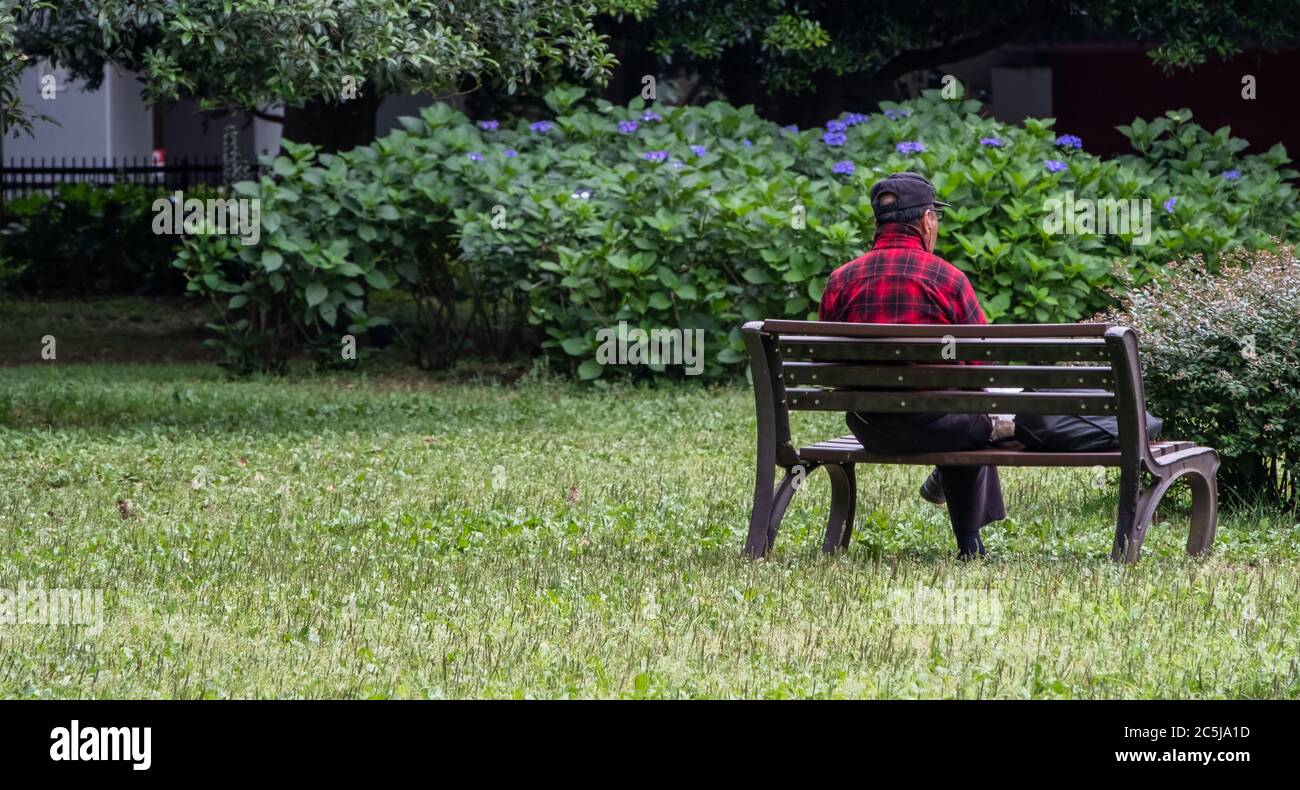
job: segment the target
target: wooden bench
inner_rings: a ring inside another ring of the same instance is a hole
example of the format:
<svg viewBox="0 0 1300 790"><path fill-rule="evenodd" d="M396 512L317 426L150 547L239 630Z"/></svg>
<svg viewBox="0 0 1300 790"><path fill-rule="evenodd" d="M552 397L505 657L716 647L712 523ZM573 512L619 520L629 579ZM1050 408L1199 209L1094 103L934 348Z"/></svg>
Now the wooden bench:
<svg viewBox="0 0 1300 790"><path fill-rule="evenodd" d="M1043 466L1117 466L1120 470L1119 503L1112 560L1135 562L1158 502L1173 482L1186 476L1193 492L1188 554L1199 555L1210 550L1216 530L1218 454L1213 449L1175 441L1149 442L1146 431L1145 401L1135 332L1126 327L1103 324L1024 325L898 325L769 320L746 323L742 332L750 360L757 412L757 465L754 501L745 553L757 559L773 546L781 520L799 484L817 468L826 468L832 483L832 502L823 548L828 553L849 545L856 501L856 464ZM789 411L1118 415L1121 450L1110 452L1059 453L993 448L970 451L888 456L867 453L851 434L798 448L791 444ZM982 391L984 387L1013 388L1097 389L1096 393L1023 392L1011 394ZM775 485L775 467L785 469L784 479Z"/></svg>

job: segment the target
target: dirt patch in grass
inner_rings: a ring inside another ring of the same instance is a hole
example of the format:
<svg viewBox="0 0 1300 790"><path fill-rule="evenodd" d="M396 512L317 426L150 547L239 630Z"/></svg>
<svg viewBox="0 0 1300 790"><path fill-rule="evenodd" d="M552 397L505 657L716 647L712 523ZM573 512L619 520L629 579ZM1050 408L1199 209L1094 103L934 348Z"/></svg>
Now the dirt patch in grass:
<svg viewBox="0 0 1300 790"><path fill-rule="evenodd" d="M0 301L0 323L4 326L5 342L0 345L0 367L51 363L126 363L216 362L217 354L202 343L210 334L204 327L212 318L206 305L191 300L130 297L117 297L98 300L20 300L8 297Z"/></svg>

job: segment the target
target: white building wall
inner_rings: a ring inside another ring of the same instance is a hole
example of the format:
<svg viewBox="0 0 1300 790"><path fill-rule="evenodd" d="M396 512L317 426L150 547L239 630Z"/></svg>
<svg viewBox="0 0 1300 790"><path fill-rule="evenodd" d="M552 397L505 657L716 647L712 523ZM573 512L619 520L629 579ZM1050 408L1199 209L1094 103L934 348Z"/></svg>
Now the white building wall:
<svg viewBox="0 0 1300 790"><path fill-rule="evenodd" d="M152 132L151 112L140 96L140 83L131 75L107 65L104 81L98 91L88 92L83 83L69 80L61 70L51 70L43 63L26 70L19 81L22 103L29 113L49 116L52 120L33 123L34 135L7 136L2 143L3 159L11 160L21 157L54 159L63 158L139 156L147 160L151 150ZM56 90L52 99L42 97L42 76L53 73Z"/></svg>

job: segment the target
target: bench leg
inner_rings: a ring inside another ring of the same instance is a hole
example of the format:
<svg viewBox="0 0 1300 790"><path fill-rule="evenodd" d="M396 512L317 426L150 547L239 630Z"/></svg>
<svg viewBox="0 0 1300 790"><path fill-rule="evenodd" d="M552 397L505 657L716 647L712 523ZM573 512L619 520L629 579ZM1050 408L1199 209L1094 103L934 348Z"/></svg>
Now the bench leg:
<svg viewBox="0 0 1300 790"><path fill-rule="evenodd" d="M831 480L832 490L832 500L829 518L822 551L828 554L834 553L837 549L848 547L851 539L856 501L856 484L855 465L851 463L829 464L825 467Z"/></svg>
<svg viewBox="0 0 1300 790"><path fill-rule="evenodd" d="M1208 553L1213 543L1217 522L1217 494L1216 473L1219 462L1217 456L1207 454L1174 471L1134 498L1131 493L1132 489L1121 483L1120 505L1112 560L1129 563L1136 562L1139 557L1142 543L1160 501L1171 485L1180 478L1187 476L1193 497L1190 529L1186 550L1189 555L1196 556Z"/></svg>
<svg viewBox="0 0 1300 790"><path fill-rule="evenodd" d="M1193 497L1190 530L1186 548L1188 555L1199 556L1209 552L1213 544L1216 532L1217 520L1217 486L1216 475L1219 462L1215 456L1212 464L1206 464L1188 477Z"/></svg>
<svg viewBox="0 0 1300 790"><path fill-rule="evenodd" d="M1154 509L1153 495L1158 489L1141 490L1140 472L1135 465L1121 468L1120 491L1115 536L1111 557L1113 561L1124 563L1132 563L1138 560L1149 521L1149 515Z"/></svg>
<svg viewBox="0 0 1300 790"><path fill-rule="evenodd" d="M761 558L773 547L781 521L796 490L816 468L819 464L804 464L791 467L774 491L771 487L772 473L767 475L765 481L760 474L756 487L754 506L744 553L751 558Z"/></svg>
<svg viewBox="0 0 1300 790"><path fill-rule="evenodd" d="M1115 536L1112 550L1111 559L1117 562L1131 562L1136 561L1142 538L1142 531L1137 522L1137 514L1140 491L1140 481L1137 468L1123 467L1121 471L1120 491Z"/></svg>

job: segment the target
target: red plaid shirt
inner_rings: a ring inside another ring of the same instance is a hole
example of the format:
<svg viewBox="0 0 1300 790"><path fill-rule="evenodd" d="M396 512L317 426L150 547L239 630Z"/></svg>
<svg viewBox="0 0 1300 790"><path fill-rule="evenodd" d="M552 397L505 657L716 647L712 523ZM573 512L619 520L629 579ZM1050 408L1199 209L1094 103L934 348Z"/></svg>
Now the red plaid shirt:
<svg viewBox="0 0 1300 790"><path fill-rule="evenodd" d="M829 277L820 302L819 319L825 321L865 323L929 324L987 324L987 320L967 276L951 264L924 250L919 230L903 223L887 223L879 226L872 250L860 257L835 269Z"/></svg>

